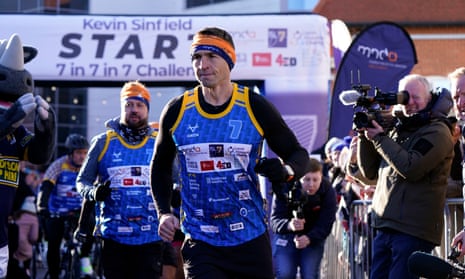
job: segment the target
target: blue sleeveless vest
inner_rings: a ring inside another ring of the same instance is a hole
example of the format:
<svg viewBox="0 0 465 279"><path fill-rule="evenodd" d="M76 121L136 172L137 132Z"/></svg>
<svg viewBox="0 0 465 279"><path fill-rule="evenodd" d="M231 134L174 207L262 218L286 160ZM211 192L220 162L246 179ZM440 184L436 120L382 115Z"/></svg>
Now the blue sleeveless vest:
<svg viewBox="0 0 465 279"><path fill-rule="evenodd" d="M152 158L157 131L146 137L139 145L129 145L114 131L107 131L107 137L104 149L99 157L99 172L102 181L111 180L112 194L103 202L99 203L97 213L97 234L120 243L132 245L136 245L153 242L161 240L158 234L158 219L151 193L150 182L150 163Z"/></svg>
<svg viewBox="0 0 465 279"><path fill-rule="evenodd" d="M258 180L253 169L259 157L263 143L263 132L256 120L250 107L248 87L241 87L234 83L234 88L231 101L227 108L220 114L209 114L202 110L199 103L198 88L184 93L183 102L179 116L172 130L172 135L177 148L180 165L181 193L182 197L181 214L182 229L186 236L195 239L204 241L212 245L221 246L235 246L253 239L266 232L265 215L262 197L259 190Z"/></svg>
<svg viewBox="0 0 465 279"><path fill-rule="evenodd" d="M66 215L71 211L79 211L81 207L82 203L82 198L77 191L76 186L76 181L78 170L77 170L71 166L68 160L68 156L64 156L59 158L60 170L56 178L55 185L50 195L49 202L49 209L52 214L56 214L61 216Z"/></svg>

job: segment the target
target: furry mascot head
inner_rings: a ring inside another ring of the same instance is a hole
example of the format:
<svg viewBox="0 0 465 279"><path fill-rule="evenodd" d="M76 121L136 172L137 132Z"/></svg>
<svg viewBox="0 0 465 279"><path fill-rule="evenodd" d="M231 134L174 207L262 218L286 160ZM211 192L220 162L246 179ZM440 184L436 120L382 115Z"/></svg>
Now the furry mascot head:
<svg viewBox="0 0 465 279"><path fill-rule="evenodd" d="M24 68L24 64L32 60L37 54L37 50L32 47L23 47L20 39L18 35L14 33L9 40L0 40L0 78L1 76L0 85L0 98L2 101L13 102L17 100L22 95L29 92L33 92L34 86L33 80L31 74Z"/></svg>
<svg viewBox="0 0 465 279"><path fill-rule="evenodd" d="M20 161L26 161L36 164L46 164L52 157L55 147L56 128L55 115L51 107L41 96L33 94L34 84L31 74L24 68L24 64L32 60L37 54L37 50L32 47L24 47L18 35L14 34L8 39L0 40L0 278L4 278L7 270L8 256L8 221L20 175ZM34 115L34 130L33 133L21 124L28 115Z"/></svg>

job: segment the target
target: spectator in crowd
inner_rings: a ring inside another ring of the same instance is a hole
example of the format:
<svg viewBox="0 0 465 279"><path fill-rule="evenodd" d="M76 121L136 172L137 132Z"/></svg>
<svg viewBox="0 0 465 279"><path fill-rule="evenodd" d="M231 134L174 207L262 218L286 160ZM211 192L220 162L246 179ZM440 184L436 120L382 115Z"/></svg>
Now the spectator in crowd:
<svg viewBox="0 0 465 279"><path fill-rule="evenodd" d="M376 183L376 180L372 180L367 178L362 175L357 162L357 149L359 137L355 136L350 139L349 148L342 151L347 152L347 155L341 155L341 157L347 156L347 159L343 160L342 165L348 181L351 187L359 199L367 200L371 200L373 195Z"/></svg>
<svg viewBox="0 0 465 279"><path fill-rule="evenodd" d="M272 245L276 279L288 279L295 278L299 267L301 279L319 279L320 265L324 252L326 239L330 233L336 216L337 203L335 190L323 176L322 165L317 159L310 158L309 171L295 183L286 184L286 191L274 194L271 214L270 225L274 235Z"/></svg>
<svg viewBox="0 0 465 279"><path fill-rule="evenodd" d="M13 209L10 221L9 234L9 245L10 251L7 278L15 279L30 278L31 275L30 266L33 253L33 245L38 241L39 235L39 223L37 215L36 202L36 195L37 189L41 181L41 174L37 167L22 160L21 165L20 179L13 204Z"/></svg>
<svg viewBox="0 0 465 279"><path fill-rule="evenodd" d="M64 238L67 237L65 229L68 220L72 226L72 232L76 228L81 206L82 199L76 189L76 178L87 154L89 146L87 139L83 135L77 134L71 134L66 138L65 145L68 152L54 161L46 170L44 176L43 181L40 187L37 200L39 214L43 219L45 239L48 241L47 258L48 270L50 279L59 279L61 256L61 245ZM81 274L91 276L93 272L89 257L92 246L92 242L85 242L81 248Z"/></svg>
<svg viewBox="0 0 465 279"><path fill-rule="evenodd" d="M463 155L462 153L463 143L460 125L458 123L458 119L454 116L450 116L449 119L453 128L453 132L452 136L454 141L454 155L451 166L451 170L448 181L446 196L447 199L459 199L463 198L462 190L463 186L462 169L463 171ZM463 203L458 203L450 202L445 213L445 217L448 223L447 230L443 233L449 233L453 235L462 230L463 230ZM444 258L447 257L444 240L444 237L441 246L435 249L440 256ZM452 94L453 98L454 94Z"/></svg>
<svg viewBox="0 0 465 279"><path fill-rule="evenodd" d="M451 94L453 98L454 102L454 112L456 117L458 120L459 127L463 127L465 124L465 67L459 67L449 74L448 77L450 82Z"/></svg>
<svg viewBox="0 0 465 279"><path fill-rule="evenodd" d="M404 115L397 114L398 124L387 131L374 119L369 127L359 129L358 164L363 175L370 179L377 179L376 189L373 198L372 225L376 230L376 235L373 241L373 250L371 278L418 278L408 272L408 257L415 251L431 252L435 246L440 246L443 228L443 215L447 186L447 179L450 173L454 145L451 128L447 116L452 106L452 99L449 91L445 89L433 91L427 79L420 75L411 74L406 76L399 81L398 91L406 90L409 95L408 104L397 105Z"/></svg>
<svg viewBox="0 0 465 279"><path fill-rule="evenodd" d="M262 96L230 80L230 74L236 60L234 45L231 35L224 30L214 27L208 27L195 34L190 51L194 73L200 85L171 100L165 107L161 116L160 131L156 144L151 173L152 189L160 219L159 234L166 241L172 241L176 231L180 228L179 220L171 211L170 202L173 189L172 166L177 153L180 162L181 211L182 231L186 234L182 250L186 278L273 278L271 247L267 230L265 211L256 173L262 174L275 184L303 176L308 166L308 153L300 144L275 107ZM264 138L278 158L263 159L258 163Z"/></svg>
<svg viewBox="0 0 465 279"><path fill-rule="evenodd" d="M334 163L331 155L333 147L342 143L343 143L343 139L342 139L335 137L331 137L325 144L323 148L322 157L323 165L323 172L324 176L330 180L331 183L333 176L334 178L334 171L333 166L334 168Z"/></svg>
<svg viewBox="0 0 465 279"><path fill-rule="evenodd" d="M464 183L463 176L463 164L464 160L463 156L464 152L464 139L462 135L465 123L465 67L459 67L452 71L448 76L450 82L451 94L454 101L454 116L449 117L454 125L454 132L453 137L455 141L454 152L454 158L452 163L451 172L449 177L446 198L463 198L463 187ZM449 218L451 225L448 229L454 234L463 230L464 206L453 204L448 207L449 211Z"/></svg>
<svg viewBox="0 0 465 279"><path fill-rule="evenodd" d="M341 252L340 256L346 255L346 263L353 265L351 269L355 274L355 278L362 278L369 277L369 266L371 266L371 247L373 235L370 225L371 208L370 203L358 203L354 207L352 203L357 200L367 200L371 201L374 192L376 181L365 178L361 173L358 167L357 160L357 149L359 137L353 136L350 140L349 147L342 150L340 155L341 161L341 165L346 175L346 193L351 193L346 195L344 206L340 206L346 210L347 214L351 213L352 217L347 216L347 222L343 225L348 231L343 235L347 238L352 238L350 243L348 239L344 239L349 247L343 255ZM349 249L353 249L353 254L354 258L351 263L348 259ZM350 230L350 220L353 224Z"/></svg>
<svg viewBox="0 0 465 279"><path fill-rule="evenodd" d="M461 128L463 134L465 122L465 67L459 67L449 74L449 78L451 85L451 93L453 97L454 103L454 109L455 115L458 121L457 126ZM451 245L458 247L461 256L465 256L465 233L463 229L459 229L454 237L452 241ZM461 135L457 141L456 148L456 155L459 154L459 155L455 157L461 157L460 163L464 164L463 163L463 139ZM456 175L454 180L459 179L461 174L463 170L459 169L454 172ZM461 183L455 182L455 184L462 185L462 188L465 192L463 177L462 175L462 179ZM458 166L458 162L452 165L452 170L455 170L454 166ZM453 173L451 173L451 177L454 178Z"/></svg>
<svg viewBox="0 0 465 279"><path fill-rule="evenodd" d="M77 184L78 190L85 199L91 201L96 201L96 219L95 235L103 240L102 258L104 275L106 279L131 279L160 278L163 264L172 266L172 273L175 273L177 260L172 245L165 245L158 234L158 219L150 189L150 164L158 131L154 126L150 125L148 119L150 103L150 94L147 88L141 83L137 81L130 81L125 83L120 92L121 105L121 115L106 122L107 131L95 136L92 140L88 154L77 178Z"/></svg>
<svg viewBox="0 0 465 279"><path fill-rule="evenodd" d="M38 190L41 183L43 174L41 170L42 166L35 165L22 161L20 164L20 175L18 188L16 192L15 198L13 204L13 212L19 210L23 204L24 198L28 196L37 196Z"/></svg>
<svg viewBox="0 0 465 279"><path fill-rule="evenodd" d="M16 279L23 279L32 277L30 267L33 254L33 245L38 241L39 235L39 221L37 216L36 201L35 194L24 198L21 208L13 214L13 222L17 225L18 229L17 247L10 257L10 262L9 260L7 278Z"/></svg>
<svg viewBox="0 0 465 279"><path fill-rule="evenodd" d="M331 151L332 147L338 144L343 142L343 139L341 139L337 137L332 137L327 141L320 147L316 149L311 152L311 156L322 161L323 165L323 174L325 178L329 178L329 170L333 165L330 156Z"/></svg>
<svg viewBox="0 0 465 279"><path fill-rule="evenodd" d="M335 190L338 203L338 216L345 231L348 232L349 228L349 223L350 207L353 201L359 199L359 198L349 182L346 174L345 161L347 160L348 156L347 156L350 142L350 138L346 138L332 145L330 149L329 156L332 166L329 171L330 183Z"/></svg>

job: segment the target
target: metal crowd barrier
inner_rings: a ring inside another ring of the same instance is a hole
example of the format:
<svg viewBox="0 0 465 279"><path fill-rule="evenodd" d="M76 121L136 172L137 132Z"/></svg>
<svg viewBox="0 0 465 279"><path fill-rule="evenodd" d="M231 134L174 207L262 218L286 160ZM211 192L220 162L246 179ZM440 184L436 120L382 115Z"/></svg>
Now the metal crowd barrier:
<svg viewBox="0 0 465 279"><path fill-rule="evenodd" d="M373 234L369 218L371 206L371 200L358 200L351 203L349 223L347 227L341 220L336 220L333 226L332 232L326 241L324 254L321 266L321 279L368 279L370 274L371 252L371 246ZM451 250L450 243L457 232L463 229L463 205L464 199L458 198L446 199L446 205L444 209L444 225L443 240L441 245L435 249L434 254L444 259L449 255Z"/></svg>

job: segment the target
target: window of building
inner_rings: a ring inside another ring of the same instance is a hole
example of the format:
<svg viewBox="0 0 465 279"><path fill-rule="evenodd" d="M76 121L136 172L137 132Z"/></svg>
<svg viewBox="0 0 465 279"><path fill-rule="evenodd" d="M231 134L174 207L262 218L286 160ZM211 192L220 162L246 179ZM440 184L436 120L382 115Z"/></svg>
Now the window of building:
<svg viewBox="0 0 465 279"><path fill-rule="evenodd" d="M77 133L87 137L87 114L88 110L87 105L88 105L87 98L87 88L71 88L61 87L59 88L51 86L53 87L45 87L39 88L42 96L53 108L56 114L57 126L57 151L55 156L59 156L66 153L66 149L64 145L67 136L72 133Z"/></svg>
<svg viewBox="0 0 465 279"><path fill-rule="evenodd" d="M45 0L41 1L19 0L2 0L0 3L0 12L5 13L28 13L35 14L33 13L46 14L87 14L89 9L88 6L89 0Z"/></svg>
<svg viewBox="0 0 465 279"><path fill-rule="evenodd" d="M193 8L206 5L215 4L225 2L235 1L233 0L187 0L186 3L186 8Z"/></svg>

